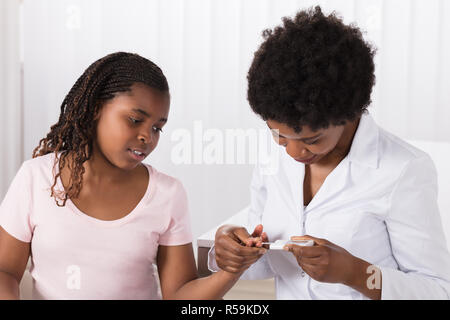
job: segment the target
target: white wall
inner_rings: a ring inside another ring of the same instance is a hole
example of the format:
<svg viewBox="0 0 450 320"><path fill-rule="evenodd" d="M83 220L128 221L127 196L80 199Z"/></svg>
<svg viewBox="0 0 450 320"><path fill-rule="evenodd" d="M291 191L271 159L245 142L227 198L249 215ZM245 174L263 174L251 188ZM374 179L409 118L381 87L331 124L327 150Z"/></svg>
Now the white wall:
<svg viewBox="0 0 450 320"><path fill-rule="evenodd" d="M20 2L16 0L2 0L0 3L0 151L0 199L2 199L7 189L22 161L22 115L21 92L20 36Z"/></svg>
<svg viewBox="0 0 450 320"><path fill-rule="evenodd" d="M376 58L377 83L373 93L373 105L371 109L379 124L403 138L450 141L450 61L450 1L442 0L391 1L375 0L334 0L330 1L274 0L138 0L131 1L50 0L24 0L23 14L24 28L24 107L24 159L30 158L32 150L57 119L60 103L77 78L91 62L108 53L118 50L136 52L152 60L162 68L169 81L172 97L171 113L157 150L149 157L149 162L159 169L181 179L188 191L194 236L199 235L245 206L249 196L248 188L252 165L174 165L169 157L175 143L170 136L178 128L185 128L192 132L194 120L202 120L203 129L263 128L264 124L251 111L246 100L246 74L253 54L261 40L261 30L280 24L282 16L293 15L299 9L320 3L327 12L333 9L341 13L347 23L354 21L367 32L366 37L379 48Z"/></svg>

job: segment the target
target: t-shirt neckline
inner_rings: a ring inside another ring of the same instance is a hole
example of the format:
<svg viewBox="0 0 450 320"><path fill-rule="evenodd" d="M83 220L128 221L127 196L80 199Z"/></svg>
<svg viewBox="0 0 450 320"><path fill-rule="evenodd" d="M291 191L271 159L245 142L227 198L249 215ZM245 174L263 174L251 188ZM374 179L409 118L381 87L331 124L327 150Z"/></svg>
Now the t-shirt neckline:
<svg viewBox="0 0 450 320"><path fill-rule="evenodd" d="M112 227L121 225L127 222L134 217L144 204L146 199L150 197L154 188L153 187L153 183L154 178L153 171L152 167L148 164L142 163L147 170L149 175L149 179L146 190L143 196L135 207L128 214L121 218L113 220L104 220L93 217L83 212L72 202L69 197L66 201L66 205L77 215L89 222L95 223L95 224L107 227ZM61 176L59 176L57 180L58 189L63 191L65 190L62 183ZM59 167L59 162L56 167L56 174L58 174L60 170Z"/></svg>

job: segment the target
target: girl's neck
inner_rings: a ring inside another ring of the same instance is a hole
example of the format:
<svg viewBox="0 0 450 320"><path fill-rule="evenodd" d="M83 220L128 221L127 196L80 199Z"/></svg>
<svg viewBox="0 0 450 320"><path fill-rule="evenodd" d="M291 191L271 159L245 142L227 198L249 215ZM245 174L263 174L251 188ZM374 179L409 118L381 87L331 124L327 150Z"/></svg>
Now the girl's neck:
<svg viewBox="0 0 450 320"><path fill-rule="evenodd" d="M85 172L83 175L83 184L100 185L105 185L122 184L125 182L130 180L136 171L140 167L138 166L132 170L124 170L113 165L99 150L94 147L93 149L93 153L89 159L83 165ZM69 161L73 161L71 158ZM72 169L74 167L71 165Z"/></svg>

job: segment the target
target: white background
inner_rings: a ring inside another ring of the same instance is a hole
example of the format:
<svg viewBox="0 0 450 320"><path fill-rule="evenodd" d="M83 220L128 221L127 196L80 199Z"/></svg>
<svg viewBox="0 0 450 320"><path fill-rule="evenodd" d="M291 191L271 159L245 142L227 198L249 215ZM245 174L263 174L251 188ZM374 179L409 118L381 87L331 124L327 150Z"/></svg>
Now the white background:
<svg viewBox="0 0 450 320"><path fill-rule="evenodd" d="M33 149L57 119L61 102L75 81L92 62L109 53L117 51L135 52L157 63L168 78L172 99L170 115L158 147L147 161L158 169L180 179L188 192L194 238L246 206L249 200L249 183L252 165L208 165L204 164L174 165L170 156L176 142L170 140L175 129L185 128L193 133L194 121L201 120L204 129L233 129L264 128L264 123L252 113L246 99L246 75L254 52L261 42L261 30L280 24L283 16L292 16L300 9L319 3L326 13L335 10L343 16L346 23L354 22L365 32L365 38L373 43L378 49L375 62L377 83L372 96L373 103L369 110L381 126L403 138L450 142L450 0L342 0L320 1L284 0L107 0L28 0L20 1L6 0L14 9L1 6L2 53L8 52L9 57L1 56L2 72L9 65L8 61L21 61L24 73L20 83L22 98L5 102L8 91L7 82L18 77L14 70L2 75L2 109L0 142L11 150L1 155L1 169L3 173L0 183L1 198L22 160L30 159ZM17 23L5 24L8 10L18 9L19 17Z"/></svg>

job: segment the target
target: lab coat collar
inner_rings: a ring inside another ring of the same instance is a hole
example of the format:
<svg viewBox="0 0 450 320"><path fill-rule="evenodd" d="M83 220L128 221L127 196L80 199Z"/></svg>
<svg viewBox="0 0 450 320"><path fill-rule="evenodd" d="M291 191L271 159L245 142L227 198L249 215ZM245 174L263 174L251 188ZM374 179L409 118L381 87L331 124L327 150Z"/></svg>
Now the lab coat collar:
<svg viewBox="0 0 450 320"><path fill-rule="evenodd" d="M374 168L378 168L378 143L379 129L371 115L367 112L362 115L357 129L355 133L349 153L330 174L315 196L309 204L306 211L309 211L339 193L344 187L347 181L348 165L349 161L357 164ZM303 211L303 183L305 171L305 166L294 160L284 152L282 155L287 166L286 175L286 179L288 180L296 207Z"/></svg>
<svg viewBox="0 0 450 320"><path fill-rule="evenodd" d="M361 117L358 127L354 136L350 150L347 157L349 161L364 166L374 168L378 168L379 158L378 149L379 151L379 128L370 114L366 111Z"/></svg>

